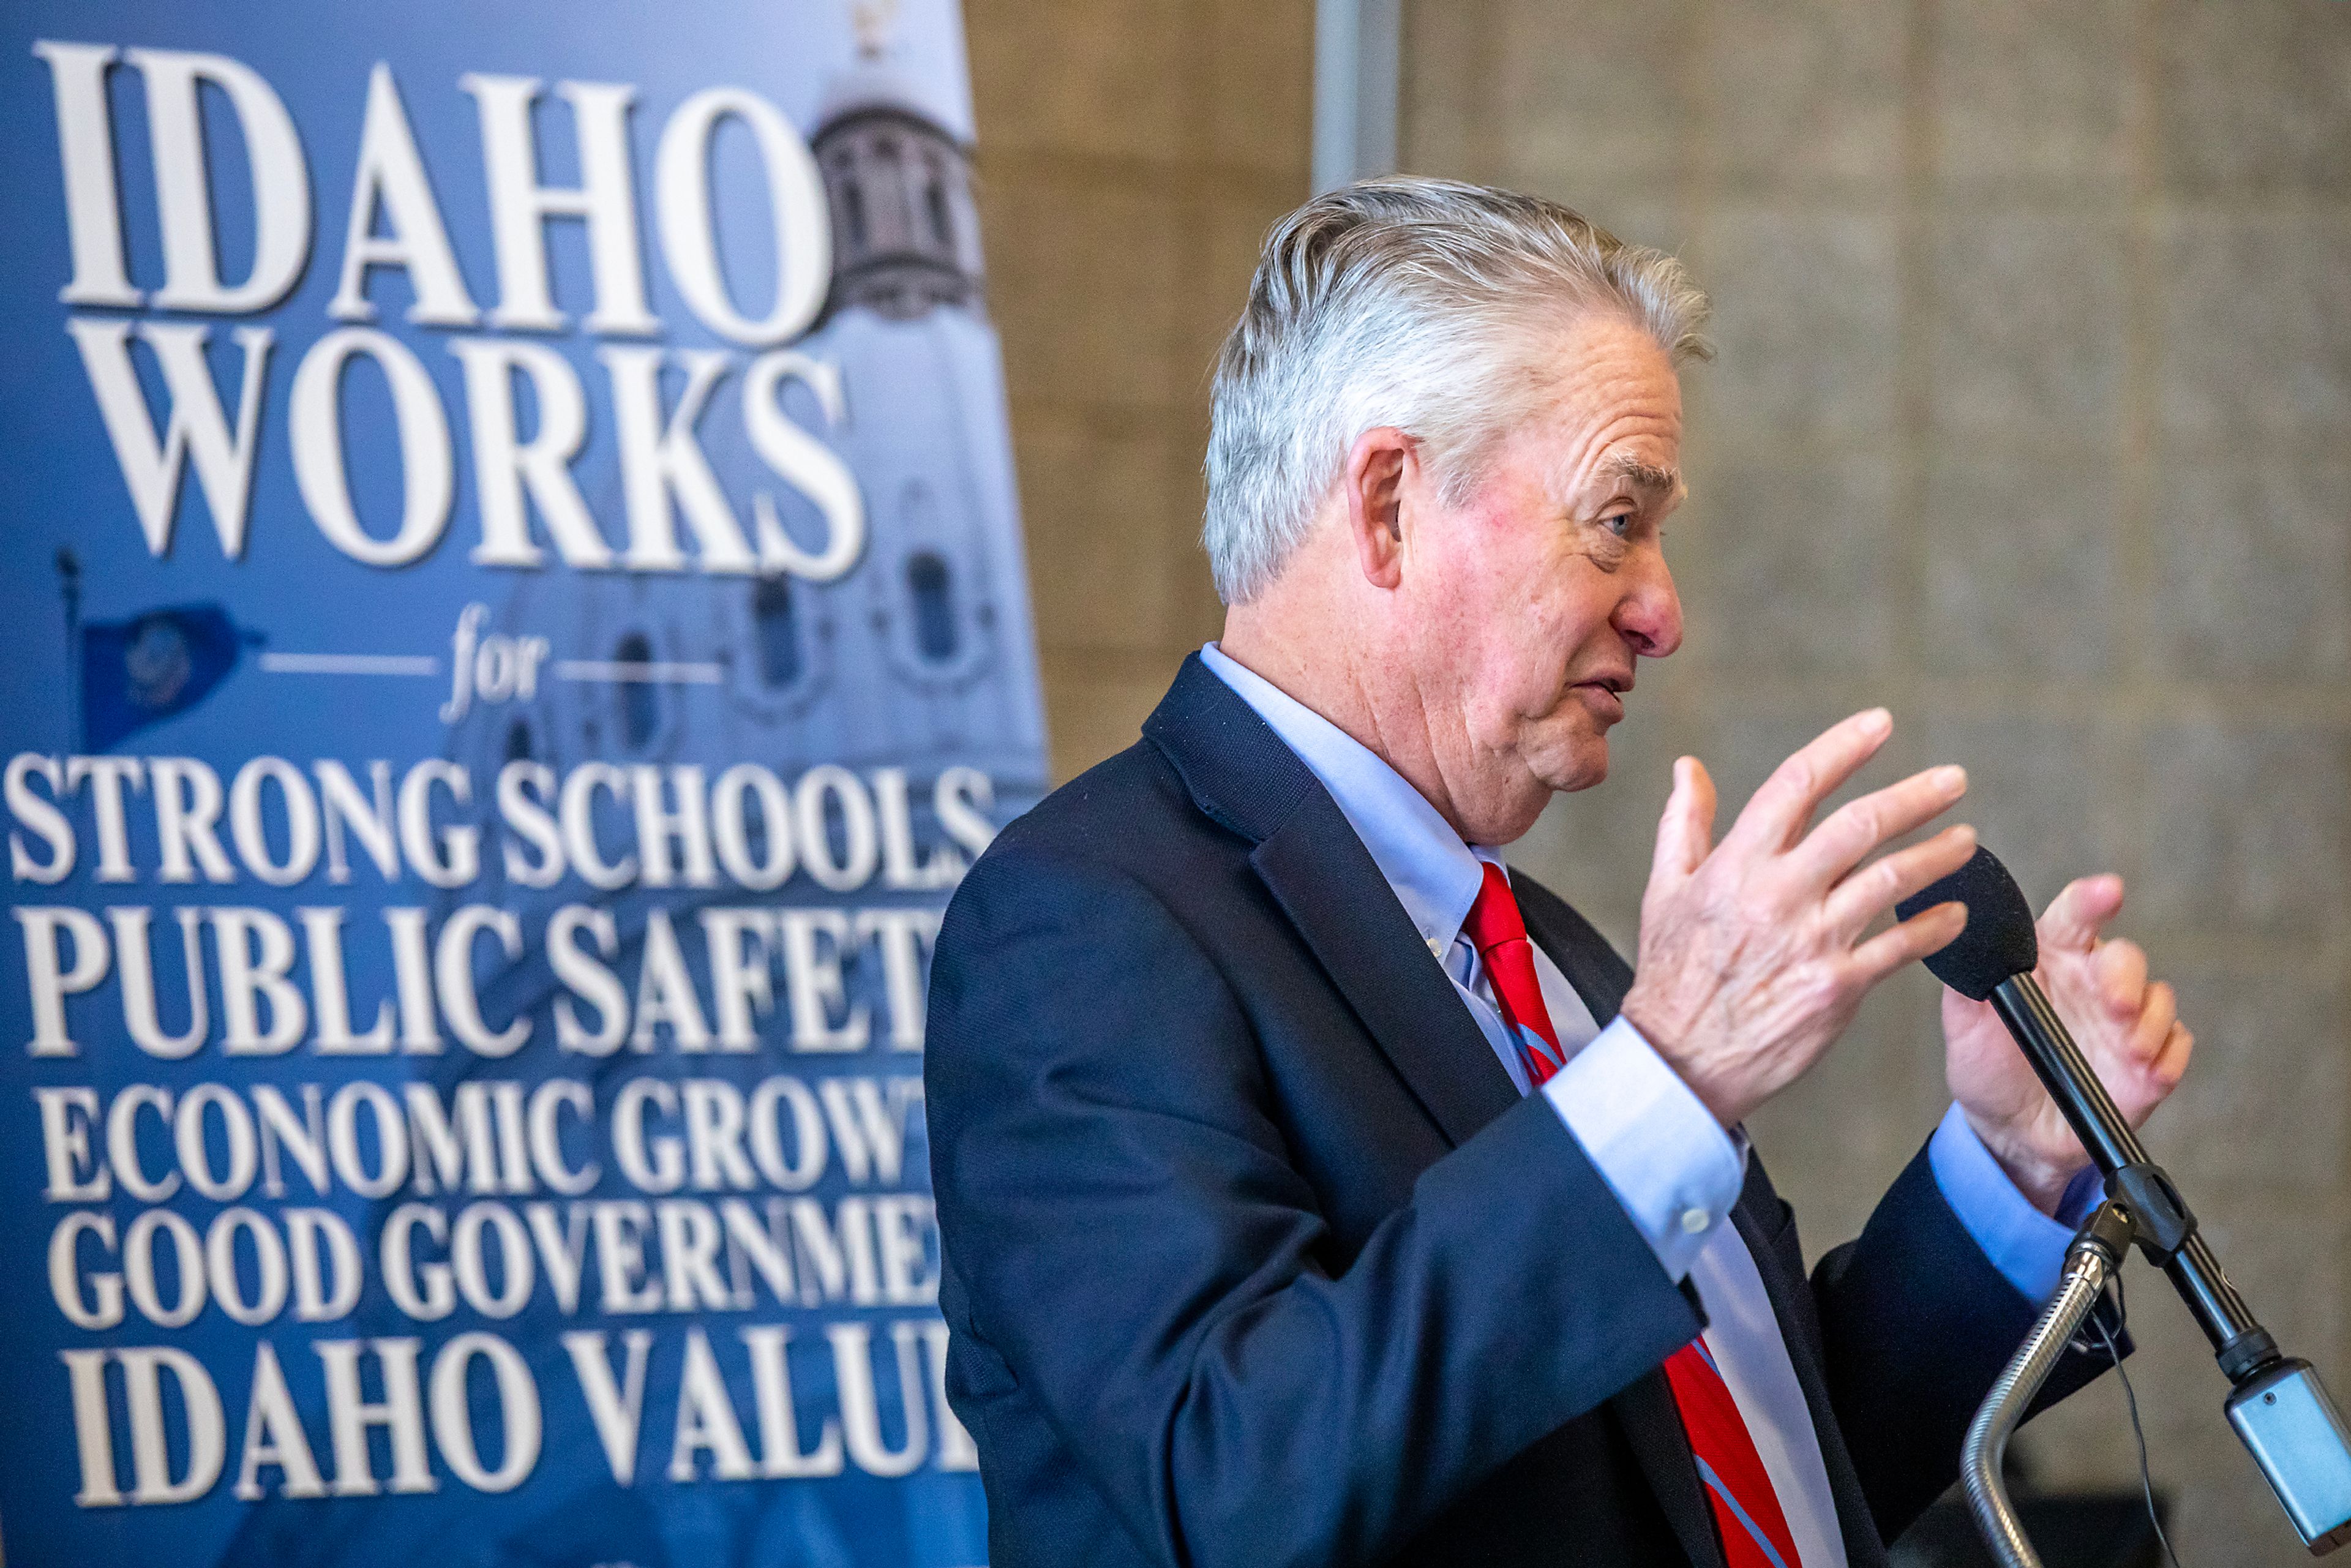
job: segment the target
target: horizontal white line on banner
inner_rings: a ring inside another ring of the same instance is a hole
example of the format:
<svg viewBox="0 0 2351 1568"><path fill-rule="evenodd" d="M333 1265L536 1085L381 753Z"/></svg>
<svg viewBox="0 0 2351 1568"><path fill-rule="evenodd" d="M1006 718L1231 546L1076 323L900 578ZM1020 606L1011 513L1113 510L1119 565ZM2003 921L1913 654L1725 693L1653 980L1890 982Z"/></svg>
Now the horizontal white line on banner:
<svg viewBox="0 0 2351 1568"><path fill-rule="evenodd" d="M257 660L262 670L270 673L307 674L352 674L413 676L432 676L439 674L439 662L435 656L320 653L262 653Z"/></svg>
<svg viewBox="0 0 2351 1568"><path fill-rule="evenodd" d="M557 677L579 682L723 685L725 667L713 663L558 660L551 666Z"/></svg>

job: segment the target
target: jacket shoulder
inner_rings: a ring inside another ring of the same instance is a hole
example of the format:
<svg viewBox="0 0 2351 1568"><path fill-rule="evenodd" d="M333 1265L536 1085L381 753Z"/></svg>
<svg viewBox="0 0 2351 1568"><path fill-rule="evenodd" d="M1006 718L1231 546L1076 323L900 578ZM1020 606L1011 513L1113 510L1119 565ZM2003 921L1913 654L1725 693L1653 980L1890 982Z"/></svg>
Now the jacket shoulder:
<svg viewBox="0 0 2351 1568"><path fill-rule="evenodd" d="M1142 739L1068 781L1002 829L967 875L993 880L1023 869L1056 865L1065 871L1122 874L1155 886L1165 882L1170 869L1202 852L1246 852L1248 844L1212 821L1194 801L1179 775L1155 745Z"/></svg>

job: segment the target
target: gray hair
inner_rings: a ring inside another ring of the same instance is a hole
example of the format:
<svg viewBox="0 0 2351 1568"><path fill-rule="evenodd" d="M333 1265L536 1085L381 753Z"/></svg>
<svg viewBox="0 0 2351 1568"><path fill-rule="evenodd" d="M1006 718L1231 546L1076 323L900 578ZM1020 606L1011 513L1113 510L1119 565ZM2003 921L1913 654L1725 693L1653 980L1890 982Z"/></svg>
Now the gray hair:
<svg viewBox="0 0 2351 1568"><path fill-rule="evenodd" d="M1304 536L1357 435L1391 424L1416 437L1449 505L1473 493L1495 445L1532 412L1551 383L1541 362L1573 314L1596 308L1618 310L1651 334L1677 364L1711 353L1701 334L1710 308L1677 260L1657 250L1628 245L1564 205L1540 198L1450 181L1398 176L1356 183L1317 196L1280 222L1266 236L1246 308L1224 342L1214 378L1203 540L1221 600L1241 604L1269 586Z"/></svg>

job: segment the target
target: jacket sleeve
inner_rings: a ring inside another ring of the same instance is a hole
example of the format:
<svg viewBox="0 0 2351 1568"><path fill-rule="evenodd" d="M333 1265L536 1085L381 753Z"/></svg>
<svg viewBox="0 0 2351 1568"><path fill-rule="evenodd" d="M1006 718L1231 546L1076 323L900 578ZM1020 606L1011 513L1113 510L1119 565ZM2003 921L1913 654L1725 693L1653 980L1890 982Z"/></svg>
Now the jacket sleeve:
<svg viewBox="0 0 2351 1568"><path fill-rule="evenodd" d="M1524 1101L1426 1170L1403 1206L1338 1268L1312 1190L1288 1159L1248 1009L1202 946L1151 891L1120 872L999 845L967 876L946 917L935 956L925 1068L936 1199L956 1332L975 1334L1001 1363L1152 1563L1259 1565L1379 1559L1510 1457L1654 1367L1702 1324L1546 1102ZM988 1408L966 1413L986 1455Z"/></svg>
<svg viewBox="0 0 2351 1568"><path fill-rule="evenodd" d="M1975 1242L1944 1197L1923 1147L1878 1205L1858 1239L1828 1252L1813 1275L1813 1292L1821 1322L1831 1400L1880 1534L1890 1542L1958 1478L1961 1440L1979 1404L2032 1327L2040 1309L2006 1279ZM2095 1351L2070 1350L2054 1369L2034 1409L2045 1408L2091 1381L2111 1364L2102 1343ZM2117 1332L2117 1347L2127 1354L2128 1340Z"/></svg>

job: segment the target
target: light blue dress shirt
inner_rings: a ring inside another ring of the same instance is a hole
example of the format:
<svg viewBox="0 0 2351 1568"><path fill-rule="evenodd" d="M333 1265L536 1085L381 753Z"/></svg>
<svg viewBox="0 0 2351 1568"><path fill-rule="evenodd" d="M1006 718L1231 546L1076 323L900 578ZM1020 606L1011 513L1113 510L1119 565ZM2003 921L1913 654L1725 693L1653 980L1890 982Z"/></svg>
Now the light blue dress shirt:
<svg viewBox="0 0 2351 1568"><path fill-rule="evenodd" d="M1743 1185L1746 1141L1727 1132L1626 1019L1600 1027L1574 988L1538 946L1533 966L1567 1062L1541 1090L1621 1203L1670 1278L1690 1280L1708 1312L1708 1344L1750 1428L1807 1568L1841 1568L1846 1558L1814 1427L1754 1260L1728 1216ZM1502 863L1495 849L1468 845L1424 797L1374 752L1208 643L1202 661L1259 714L1325 787L1356 832L1522 1094L1531 1089L1526 1065L1500 1016L1480 959L1461 930L1483 881L1483 862ZM1928 1154L1938 1186L1969 1233L2012 1285L2036 1303L2053 1292L2072 1229L2042 1214L2017 1190L1954 1105L1935 1132Z"/></svg>

